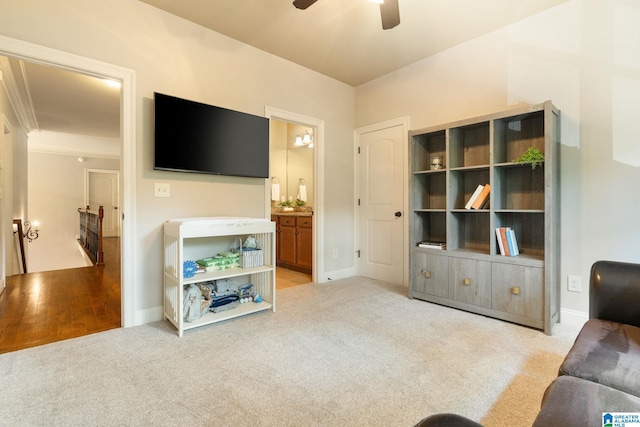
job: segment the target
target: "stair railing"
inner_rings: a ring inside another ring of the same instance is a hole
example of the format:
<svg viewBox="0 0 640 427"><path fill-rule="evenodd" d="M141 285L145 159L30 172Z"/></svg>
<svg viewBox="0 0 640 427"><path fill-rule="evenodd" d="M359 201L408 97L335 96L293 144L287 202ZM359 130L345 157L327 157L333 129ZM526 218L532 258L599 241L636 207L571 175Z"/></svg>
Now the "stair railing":
<svg viewBox="0 0 640 427"><path fill-rule="evenodd" d="M79 243L94 265L104 265L103 238L103 225L104 211L103 206L99 206L98 212L90 210L90 205L83 209L78 207L79 217Z"/></svg>

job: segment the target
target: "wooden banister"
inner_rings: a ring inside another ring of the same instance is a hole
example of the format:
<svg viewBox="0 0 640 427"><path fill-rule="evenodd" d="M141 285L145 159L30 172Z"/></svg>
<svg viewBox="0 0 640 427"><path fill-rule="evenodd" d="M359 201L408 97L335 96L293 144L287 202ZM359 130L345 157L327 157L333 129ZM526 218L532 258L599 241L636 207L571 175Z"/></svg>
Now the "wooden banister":
<svg viewBox="0 0 640 427"><path fill-rule="evenodd" d="M97 212L90 210L90 206L86 206L85 210L78 208L79 215L80 233L79 232L81 246L95 265L104 265L103 238L103 228L104 208L100 205Z"/></svg>

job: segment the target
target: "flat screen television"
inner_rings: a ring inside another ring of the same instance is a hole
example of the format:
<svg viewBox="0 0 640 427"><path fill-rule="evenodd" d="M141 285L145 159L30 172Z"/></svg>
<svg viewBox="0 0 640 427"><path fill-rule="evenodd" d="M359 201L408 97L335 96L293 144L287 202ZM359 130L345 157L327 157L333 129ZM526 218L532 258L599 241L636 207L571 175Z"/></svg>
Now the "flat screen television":
<svg viewBox="0 0 640 427"><path fill-rule="evenodd" d="M224 108L183 99L155 92L154 97L154 169L162 170L244 177L267 178L269 174L269 119Z"/></svg>

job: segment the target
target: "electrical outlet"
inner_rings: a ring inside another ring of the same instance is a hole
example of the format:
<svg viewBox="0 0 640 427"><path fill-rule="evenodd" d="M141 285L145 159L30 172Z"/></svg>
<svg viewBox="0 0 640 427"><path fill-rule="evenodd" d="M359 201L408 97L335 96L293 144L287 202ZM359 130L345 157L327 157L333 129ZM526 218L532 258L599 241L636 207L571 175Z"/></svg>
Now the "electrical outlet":
<svg viewBox="0 0 640 427"><path fill-rule="evenodd" d="M155 183L154 188L154 196L157 197L170 197L170 184L168 183Z"/></svg>
<svg viewBox="0 0 640 427"><path fill-rule="evenodd" d="M338 250L336 249L334 249L332 254L333 258L333 259L337 259L338 257Z"/></svg>
<svg viewBox="0 0 640 427"><path fill-rule="evenodd" d="M581 280L579 276L567 276L567 287L568 291L577 292L581 292Z"/></svg>

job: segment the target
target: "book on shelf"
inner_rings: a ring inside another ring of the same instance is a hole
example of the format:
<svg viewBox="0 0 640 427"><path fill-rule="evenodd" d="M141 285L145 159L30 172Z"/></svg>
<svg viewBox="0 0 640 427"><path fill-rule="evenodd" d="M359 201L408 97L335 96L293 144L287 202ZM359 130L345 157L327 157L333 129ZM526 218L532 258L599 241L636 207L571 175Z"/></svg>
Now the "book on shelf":
<svg viewBox="0 0 640 427"><path fill-rule="evenodd" d="M418 242L417 246L421 248L435 249L439 249L443 250L446 249L446 243L442 242L424 241L422 242Z"/></svg>
<svg viewBox="0 0 640 427"><path fill-rule="evenodd" d="M490 188L490 184L485 184L482 190L475 200L473 202L471 206L471 209L482 209L489 201Z"/></svg>
<svg viewBox="0 0 640 427"><path fill-rule="evenodd" d="M511 256L510 253L507 238L507 231L511 229L508 227L497 227L496 230L496 235L501 255L506 256Z"/></svg>
<svg viewBox="0 0 640 427"><path fill-rule="evenodd" d="M519 254L519 249L516 238L514 230L510 229L508 230L507 231L507 238L509 245L511 256L518 256Z"/></svg>
<svg viewBox="0 0 640 427"><path fill-rule="evenodd" d="M471 209L472 205L476 200L484 189L484 185L478 185L474 192L466 204L464 208L468 210Z"/></svg>
<svg viewBox="0 0 640 427"><path fill-rule="evenodd" d="M519 256L519 249L516 238L515 231L508 227L497 227L496 230L496 236L501 256Z"/></svg>

